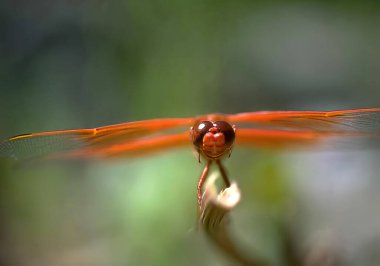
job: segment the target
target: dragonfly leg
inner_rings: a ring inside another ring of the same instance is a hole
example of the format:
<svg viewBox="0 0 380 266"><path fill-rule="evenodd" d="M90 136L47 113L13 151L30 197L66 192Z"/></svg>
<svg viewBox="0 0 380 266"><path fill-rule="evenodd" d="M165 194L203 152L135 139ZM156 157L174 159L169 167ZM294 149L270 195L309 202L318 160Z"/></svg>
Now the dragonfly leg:
<svg viewBox="0 0 380 266"><path fill-rule="evenodd" d="M225 169L220 160L216 160L216 162L218 166L222 177L226 186L226 187L230 187L231 184L227 175L227 173Z"/></svg>
<svg viewBox="0 0 380 266"><path fill-rule="evenodd" d="M209 160L208 161L199 180L197 188L197 194L198 204L200 208L201 206L201 196L202 190L201 192L204 183L207 177L208 172L211 164L212 162L213 161Z"/></svg>

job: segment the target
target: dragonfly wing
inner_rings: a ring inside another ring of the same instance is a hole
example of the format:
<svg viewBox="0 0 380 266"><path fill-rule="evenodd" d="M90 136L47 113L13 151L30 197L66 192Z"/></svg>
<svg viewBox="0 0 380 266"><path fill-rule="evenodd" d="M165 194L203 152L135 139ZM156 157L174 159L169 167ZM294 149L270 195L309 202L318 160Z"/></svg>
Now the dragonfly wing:
<svg viewBox="0 0 380 266"><path fill-rule="evenodd" d="M181 132L183 133L178 133L166 135L152 136L154 137L137 139L128 142L111 145L109 145L99 148L90 147L64 154L63 157L68 157L72 158L79 157L113 157L127 157L143 155L179 147L188 146L191 144L189 134L188 132Z"/></svg>
<svg viewBox="0 0 380 266"><path fill-rule="evenodd" d="M27 134L11 138L11 139L0 142L0 157L9 157L17 160L20 159L26 159L42 157L55 153L63 153L72 150L82 148L86 146L86 142L90 137L92 133L86 133L86 130L82 132L78 130L79 131L67 132L63 132L48 134L47 135L38 133L36 134Z"/></svg>
<svg viewBox="0 0 380 266"><path fill-rule="evenodd" d="M294 130L308 130L320 132L340 133L353 132L371 133L380 134L380 108L372 108L370 109L344 110L336 111L267 111L244 113L233 115L226 115L227 119L232 123L252 123L259 127L273 128L277 129Z"/></svg>
<svg viewBox="0 0 380 266"><path fill-rule="evenodd" d="M192 125L194 120L190 118L182 118L178 119L159 119L140 121L89 129L68 130L36 133L20 135L1 142L0 143L0 156L5 157L10 157L16 159L27 159L39 157L67 155L70 154L83 154L82 157L87 157L93 155L89 152L82 152L91 150L94 154L100 154L102 150L135 141L139 139L152 137L155 134L167 134L169 130L185 126L188 127Z"/></svg>
<svg viewBox="0 0 380 266"><path fill-rule="evenodd" d="M237 145L249 145L269 147L273 148L284 147L314 147L346 149L368 147L380 147L380 108L373 108L371 109L363 109L319 112L317 111L269 111L246 113L225 116L232 123L242 124L236 131L237 137L236 136Z"/></svg>
<svg viewBox="0 0 380 266"><path fill-rule="evenodd" d="M354 149L370 147L380 147L380 135L367 134L354 132L333 132L335 133L327 132L321 132L306 130L293 131L285 130L259 129L249 129L244 128L236 130L236 146L246 147L277 148L296 148L339 149Z"/></svg>
<svg viewBox="0 0 380 266"><path fill-rule="evenodd" d="M253 146L253 147L276 148L280 148L292 146L292 147L296 146L313 145L318 143L320 139L320 135L313 132L296 132L280 130L254 129L236 129L236 146L248 147Z"/></svg>

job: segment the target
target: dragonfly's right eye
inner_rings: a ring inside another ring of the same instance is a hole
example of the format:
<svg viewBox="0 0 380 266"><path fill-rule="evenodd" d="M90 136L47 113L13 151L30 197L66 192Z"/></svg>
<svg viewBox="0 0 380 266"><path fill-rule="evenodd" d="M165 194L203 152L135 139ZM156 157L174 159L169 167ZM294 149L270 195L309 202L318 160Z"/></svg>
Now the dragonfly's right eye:
<svg viewBox="0 0 380 266"><path fill-rule="evenodd" d="M194 145L199 148L202 146L203 138L205 134L209 131L209 129L213 127L213 123L209 121L201 121L197 123L192 127L192 137L193 145Z"/></svg>

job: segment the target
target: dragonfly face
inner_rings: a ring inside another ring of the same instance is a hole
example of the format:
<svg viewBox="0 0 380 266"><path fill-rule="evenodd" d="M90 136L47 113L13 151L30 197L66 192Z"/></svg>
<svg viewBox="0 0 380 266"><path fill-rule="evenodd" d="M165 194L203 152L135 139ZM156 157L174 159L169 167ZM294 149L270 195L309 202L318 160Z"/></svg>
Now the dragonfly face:
<svg viewBox="0 0 380 266"><path fill-rule="evenodd" d="M190 130L191 139L194 146L197 151L208 159L213 160L218 159L227 154L230 154L235 138L235 127L230 125L227 121L211 121L207 120L197 122Z"/></svg>

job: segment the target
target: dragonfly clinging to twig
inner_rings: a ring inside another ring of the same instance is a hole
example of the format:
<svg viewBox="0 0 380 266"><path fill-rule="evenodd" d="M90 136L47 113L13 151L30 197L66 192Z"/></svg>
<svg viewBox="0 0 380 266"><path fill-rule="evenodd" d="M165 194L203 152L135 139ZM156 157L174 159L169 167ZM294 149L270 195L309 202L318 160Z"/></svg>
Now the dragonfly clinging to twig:
<svg viewBox="0 0 380 266"><path fill-rule="evenodd" d="M198 188L198 203L201 198L200 194L209 169L212 164L216 164L219 168L225 184L228 188L230 183L227 173L222 164L223 159L230 156L234 146L252 146L279 147L296 145L301 146L307 146L314 145L331 138L338 139L372 137L380 138L380 108L330 111L263 111L234 114L210 114L197 117L185 118L170 118L146 120L86 129L63 130L19 135L0 142L0 156L11 157L15 159L46 158L72 158L111 157L127 155L133 156L137 154L153 152L183 146L193 146L200 157L206 159L206 165L199 181Z"/></svg>

